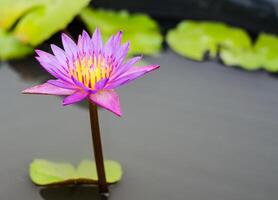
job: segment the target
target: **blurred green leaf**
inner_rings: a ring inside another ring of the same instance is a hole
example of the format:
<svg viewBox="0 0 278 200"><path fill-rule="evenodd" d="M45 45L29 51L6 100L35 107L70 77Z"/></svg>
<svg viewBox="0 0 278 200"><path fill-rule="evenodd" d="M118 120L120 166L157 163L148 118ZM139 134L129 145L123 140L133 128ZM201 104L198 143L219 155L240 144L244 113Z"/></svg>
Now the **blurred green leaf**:
<svg viewBox="0 0 278 200"><path fill-rule="evenodd" d="M243 68L243 69L251 71L251 70L255 70L260 69L261 63L261 58L259 55L258 57L256 53L251 47L250 49L232 48L226 49L228 48L222 48L220 52L220 57L225 65L230 66L235 66Z"/></svg>
<svg viewBox="0 0 278 200"><path fill-rule="evenodd" d="M167 33L166 40L169 45L173 50L182 55L191 59L199 61L203 60L204 54L208 51L210 58L216 57L219 47L232 48L249 48L251 45L251 40L248 35L245 31L237 28L233 28L226 25L222 23L212 22L197 22L187 20L189 21L183 21L178 24L177 28L171 30Z"/></svg>
<svg viewBox="0 0 278 200"><path fill-rule="evenodd" d="M66 27L72 20L91 0L77 0L79 1L71 0L0 0L0 43L1 47L0 54L0 59L5 60L17 58L20 58L32 52L32 48L27 45L35 46L41 43L58 31Z"/></svg>
<svg viewBox="0 0 278 200"><path fill-rule="evenodd" d="M77 169L76 176L76 178L83 179L85 179L98 180L96 166L94 162L87 160L83 160L79 165ZM114 161L110 160L106 160L105 163L106 181L109 183L115 183L119 181L121 179L122 175L122 170L120 164Z"/></svg>
<svg viewBox="0 0 278 200"><path fill-rule="evenodd" d="M258 37L253 47L247 48L231 48L227 49L223 48L220 52L220 56L224 63L229 66L237 66L247 70L256 70L262 68L270 72L278 72L278 37L276 36L264 33L261 33Z"/></svg>
<svg viewBox="0 0 278 200"><path fill-rule="evenodd" d="M47 160L37 159L32 162L30 166L30 175L31 179L35 184L42 185L52 184L62 182L66 180L76 179L75 178L75 173L76 173L74 168L71 164L67 163L55 163Z"/></svg>
<svg viewBox="0 0 278 200"><path fill-rule="evenodd" d="M184 21L186 22L181 22L177 27L177 28L171 30L167 33L166 40L168 44L173 50L181 55L189 58L195 60L199 61L203 60L203 57L206 51L211 50L211 51L215 51L216 50L212 50L213 46L213 41L209 38L202 38L203 32L202 30L198 28L199 24L197 22L189 21Z"/></svg>
<svg viewBox="0 0 278 200"><path fill-rule="evenodd" d="M174 29L169 31L166 38L167 42L172 49L183 56L199 61L203 60L204 55L207 51L211 58L217 57L217 52L224 64L230 66L237 66L247 70L256 70L262 68L270 72L278 72L278 36L262 33L260 34L254 46L252 46L251 40L247 33L242 29L230 27L222 23L210 22L183 21Z"/></svg>
<svg viewBox="0 0 278 200"><path fill-rule="evenodd" d="M15 28L15 35L22 41L33 45L37 45L47 39L52 35L59 30L61 30L67 26L73 19L90 1L90 0L56 0L39 0L43 3L24 15L18 23Z"/></svg>
<svg viewBox="0 0 278 200"><path fill-rule="evenodd" d="M0 27L5 30L7 30L11 28L18 19L28 11L33 8L35 8L40 5L42 1L40 0L0 0Z"/></svg>
<svg viewBox="0 0 278 200"><path fill-rule="evenodd" d="M152 55L157 54L160 50L163 39L159 31L159 27L157 23L152 19L148 16L144 14L130 14L126 11L119 11L119 12L108 10L86 8L80 14L82 19L85 23L90 31L91 32L95 31L96 26L100 28L102 32L104 40L107 40L110 35L114 34L120 30L124 32L123 37L123 41L130 41L131 45L130 54L143 54Z"/></svg>
<svg viewBox="0 0 278 200"><path fill-rule="evenodd" d="M278 37L274 35L263 33L261 33L258 38L254 46L254 51L256 52L256 56L260 57L261 59L261 64L264 69L270 72L278 72Z"/></svg>
<svg viewBox="0 0 278 200"><path fill-rule="evenodd" d="M33 47L30 46L22 43L13 35L5 31L0 28L0 61L3 60L7 60L15 58L20 58L25 56L33 52Z"/></svg>
<svg viewBox="0 0 278 200"><path fill-rule="evenodd" d="M49 161L48 160L36 159L31 163L29 171L30 177L33 183L43 186L59 184L96 184L98 180L95 162L87 160L83 160L76 169L71 164L67 163L59 162L61 163ZM122 170L120 164L115 161L105 160L105 166L106 178L108 183L111 184L118 182L122 176Z"/></svg>

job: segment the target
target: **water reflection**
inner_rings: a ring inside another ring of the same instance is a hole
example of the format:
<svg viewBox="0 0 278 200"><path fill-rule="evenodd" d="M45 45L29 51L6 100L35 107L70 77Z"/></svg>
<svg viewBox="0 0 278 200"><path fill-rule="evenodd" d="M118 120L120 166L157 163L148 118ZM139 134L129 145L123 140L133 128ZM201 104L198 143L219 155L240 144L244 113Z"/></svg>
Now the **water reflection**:
<svg viewBox="0 0 278 200"><path fill-rule="evenodd" d="M91 187L87 186L85 187L77 186L73 186L71 187L56 187L44 188L40 190L40 194L44 200L108 200L108 197L104 196L101 196L98 192L98 188L96 187Z"/></svg>

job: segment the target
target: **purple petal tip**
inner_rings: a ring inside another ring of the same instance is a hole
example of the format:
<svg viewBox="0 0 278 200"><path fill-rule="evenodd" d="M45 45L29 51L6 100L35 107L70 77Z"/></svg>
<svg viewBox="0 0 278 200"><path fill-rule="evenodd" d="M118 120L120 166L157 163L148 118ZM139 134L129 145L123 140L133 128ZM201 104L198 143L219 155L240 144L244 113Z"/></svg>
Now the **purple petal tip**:
<svg viewBox="0 0 278 200"><path fill-rule="evenodd" d="M24 89L26 90L21 91L22 94L28 94L28 89Z"/></svg>
<svg viewBox="0 0 278 200"><path fill-rule="evenodd" d="M37 54L39 57L42 52L43 54L43 51L39 49L35 49L36 54Z"/></svg>

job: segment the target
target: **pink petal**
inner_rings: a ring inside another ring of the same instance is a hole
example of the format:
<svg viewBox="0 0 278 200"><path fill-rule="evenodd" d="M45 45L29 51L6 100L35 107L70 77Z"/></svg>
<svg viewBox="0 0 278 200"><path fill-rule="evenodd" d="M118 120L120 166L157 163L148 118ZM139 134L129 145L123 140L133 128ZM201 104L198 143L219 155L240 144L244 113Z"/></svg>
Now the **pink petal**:
<svg viewBox="0 0 278 200"><path fill-rule="evenodd" d="M112 55L116 52L118 52L118 50L121 46L120 47L122 36L122 32L120 31L115 35L113 35L110 37L105 45L105 56L108 57Z"/></svg>
<svg viewBox="0 0 278 200"><path fill-rule="evenodd" d="M115 37L113 34L107 41L104 48L105 56L108 57L112 54L113 50L112 52L113 48L113 42Z"/></svg>
<svg viewBox="0 0 278 200"><path fill-rule="evenodd" d="M81 36L79 35L78 41L78 45L79 51L83 52L82 53L87 55L91 53L93 49L92 41L88 33L84 30L83 31Z"/></svg>
<svg viewBox="0 0 278 200"><path fill-rule="evenodd" d="M97 91L103 89L109 80L108 78L103 78L105 79L102 79L95 84L94 89L95 90Z"/></svg>
<svg viewBox="0 0 278 200"><path fill-rule="evenodd" d="M97 105L102 107L112 112L118 116L121 116L122 114L121 110L119 97L115 91L113 90L102 90L95 94L91 94L89 97L90 100Z"/></svg>
<svg viewBox="0 0 278 200"><path fill-rule="evenodd" d="M55 56L61 65L68 70L67 61L66 54L62 49L57 46L53 44L51 44L51 48Z"/></svg>
<svg viewBox="0 0 278 200"><path fill-rule="evenodd" d="M125 59L129 50L130 44L130 42L127 42L121 46L116 52L116 56L114 57L116 57L116 61L119 65L122 64L122 63Z"/></svg>
<svg viewBox="0 0 278 200"><path fill-rule="evenodd" d="M51 95L70 95L75 92L74 90L62 88L58 87L48 83L43 83L45 84L38 85L24 90L22 93L27 94L34 94Z"/></svg>
<svg viewBox="0 0 278 200"><path fill-rule="evenodd" d="M121 44L122 38L122 31L119 31L115 36L114 41L114 45L113 43L114 47L114 50L117 51L118 49L118 47L119 49Z"/></svg>
<svg viewBox="0 0 278 200"><path fill-rule="evenodd" d="M75 85L81 89L88 92L91 92L92 90L84 85L84 84L77 80L73 77L72 76L72 80L74 84Z"/></svg>
<svg viewBox="0 0 278 200"><path fill-rule="evenodd" d="M36 50L36 52L39 56L36 57L36 58L40 63L42 67L52 75L57 78L65 80L70 81L67 74L68 74L67 69L63 68L57 59L52 55L46 52L40 50Z"/></svg>
<svg viewBox="0 0 278 200"><path fill-rule="evenodd" d="M47 83L49 83L55 86L67 89L71 89L74 90L78 89L77 86L61 80L59 79L55 79L57 80L48 80Z"/></svg>
<svg viewBox="0 0 278 200"><path fill-rule="evenodd" d="M112 75L110 79L112 80L116 78L127 71L128 70L132 67L133 67L133 65L142 59L142 56L136 56L138 57L134 57L125 62L124 64L119 66L119 67L115 69L115 73Z"/></svg>
<svg viewBox="0 0 278 200"><path fill-rule="evenodd" d="M88 96L88 93L83 91L84 90L80 90L78 91L77 91L71 95L64 98L63 101L63 106L73 104L83 100L84 99Z"/></svg>
<svg viewBox="0 0 278 200"><path fill-rule="evenodd" d="M133 67L123 74L110 82L109 82L105 88L108 89L112 89L117 87L121 85L123 85L129 82L142 76L147 73L157 69L161 66L155 65L153 66L137 67Z"/></svg>
<svg viewBox="0 0 278 200"><path fill-rule="evenodd" d="M98 54L98 53L102 51L103 45L102 40L101 33L99 28L96 28L94 32L92 37L92 41L95 53L96 53L97 56Z"/></svg>
<svg viewBox="0 0 278 200"><path fill-rule="evenodd" d="M77 53L77 46L73 40L68 36L64 33L62 33L62 43L66 53L67 53L68 56L72 59L76 57Z"/></svg>

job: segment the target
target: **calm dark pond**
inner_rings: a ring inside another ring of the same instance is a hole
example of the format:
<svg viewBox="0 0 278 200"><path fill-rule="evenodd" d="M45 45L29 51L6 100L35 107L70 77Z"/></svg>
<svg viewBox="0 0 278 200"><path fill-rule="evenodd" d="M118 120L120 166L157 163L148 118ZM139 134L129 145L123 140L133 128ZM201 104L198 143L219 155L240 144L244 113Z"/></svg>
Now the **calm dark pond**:
<svg viewBox="0 0 278 200"><path fill-rule="evenodd" d="M247 72L232 68L225 67L213 62L198 63L187 60L169 51L156 58L147 58L147 62L161 64L161 69L119 90L124 116L119 118L104 110L100 110L100 117L105 157L119 161L123 165L124 173L123 181L112 189L110 200L117 200L243 200L271 200L278 199L277 189L278 181L278 78L262 72ZM29 95L21 95L21 90L46 80L48 76L39 68L37 63L31 60L9 63L1 63L0 68L0 109L1 126L0 145L0 200L72 200L99 199L95 189L88 187L43 189L33 186L28 177L28 166L33 158L42 158L60 161L69 161L75 164L85 158L91 158L92 151L88 113L85 105L62 107L59 97Z"/></svg>

